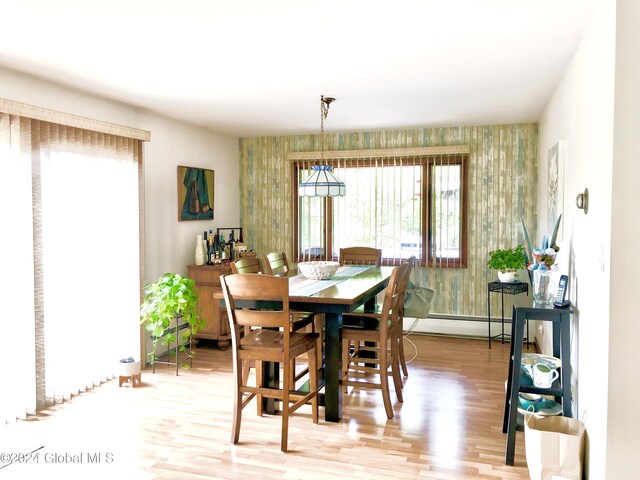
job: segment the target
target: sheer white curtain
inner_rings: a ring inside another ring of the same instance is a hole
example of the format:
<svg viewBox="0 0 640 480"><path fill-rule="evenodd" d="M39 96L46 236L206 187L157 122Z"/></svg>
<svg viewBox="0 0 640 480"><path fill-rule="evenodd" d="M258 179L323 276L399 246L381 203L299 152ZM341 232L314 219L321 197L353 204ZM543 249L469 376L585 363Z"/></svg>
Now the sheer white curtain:
<svg viewBox="0 0 640 480"><path fill-rule="evenodd" d="M33 120L11 121L0 115L0 159L3 175L2 201L3 222L9 216L5 236L9 245L2 253L4 275L0 284L5 306L2 313L2 331L7 333L8 357L16 360L0 364L0 382L7 387L0 396L0 421L10 421L35 411L35 407L64 400L113 376L118 359L128 356L139 358L140 346L139 312L140 286L139 219L139 178L140 143L136 140ZM18 134L14 128L5 129L6 124L23 126Z"/></svg>
<svg viewBox="0 0 640 480"><path fill-rule="evenodd" d="M0 207L2 225L0 256L0 297L2 306L0 310L0 328L4 361L0 363L0 382L2 389L0 396L0 425L7 421L22 418L36 410L36 368L34 306L33 286L34 282L32 202L32 181L30 153L30 124L16 116L0 113Z"/></svg>
<svg viewBox="0 0 640 480"><path fill-rule="evenodd" d="M42 247L46 393L47 398L58 401L98 384L113 375L114 367L119 358L130 356L138 357L139 343L138 309L139 305L139 250L137 141L73 128L42 123L34 132L34 141L40 153L40 166L42 218Z"/></svg>

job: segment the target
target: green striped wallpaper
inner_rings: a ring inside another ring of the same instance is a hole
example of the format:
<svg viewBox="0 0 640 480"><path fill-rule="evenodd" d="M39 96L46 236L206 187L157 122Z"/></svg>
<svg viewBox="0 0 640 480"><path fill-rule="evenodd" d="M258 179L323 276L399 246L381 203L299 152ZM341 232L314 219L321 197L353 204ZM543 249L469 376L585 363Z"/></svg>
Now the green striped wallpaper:
<svg viewBox="0 0 640 480"><path fill-rule="evenodd" d="M526 124L433 128L325 134L325 151L338 150L425 147L433 146L466 145L470 146L469 169L469 199L468 208L469 254L468 267L463 269L428 268L429 286L436 291L432 308L432 313L465 316L486 316L487 282L496 280L496 273L487 269L486 262L490 250L515 246L523 241L519 218L523 216L530 229L537 225L536 206L537 178L537 124ZM245 243L261 256L273 250L282 250L291 256L293 251L292 212L292 171L286 156L288 152L319 150L319 135L293 135L289 136L240 138L240 182L241 220ZM499 316L499 301L493 301L492 312ZM511 305L508 294L505 298L505 312L510 313ZM529 231L531 235L535 238L535 231Z"/></svg>

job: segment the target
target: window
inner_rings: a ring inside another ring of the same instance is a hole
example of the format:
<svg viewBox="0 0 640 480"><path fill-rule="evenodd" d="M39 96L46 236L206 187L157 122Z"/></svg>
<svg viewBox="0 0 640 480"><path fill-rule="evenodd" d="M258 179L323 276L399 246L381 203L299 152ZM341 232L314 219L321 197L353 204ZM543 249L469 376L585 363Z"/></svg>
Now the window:
<svg viewBox="0 0 640 480"><path fill-rule="evenodd" d="M309 175L310 164L306 162L294 162L296 183L294 202L297 255L298 261L320 258L338 258L340 248L357 245L375 246L382 249L385 263L392 264L415 255L424 264L428 261L432 266L453 267L466 267L466 155L439 155L425 157L342 160L327 162L333 166L336 176L345 182L347 190L346 197L324 198L297 197L297 185Z"/></svg>

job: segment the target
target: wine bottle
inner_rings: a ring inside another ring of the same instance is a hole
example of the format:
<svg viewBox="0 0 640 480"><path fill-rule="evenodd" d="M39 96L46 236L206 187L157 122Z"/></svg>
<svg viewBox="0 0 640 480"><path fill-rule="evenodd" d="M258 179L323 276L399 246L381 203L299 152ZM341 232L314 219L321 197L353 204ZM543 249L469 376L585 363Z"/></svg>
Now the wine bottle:
<svg viewBox="0 0 640 480"><path fill-rule="evenodd" d="M233 261L234 259L234 242L233 231L230 235L229 242L228 241L229 253L229 257L230 261Z"/></svg>
<svg viewBox="0 0 640 480"><path fill-rule="evenodd" d="M213 265L212 256L212 244L213 243L209 242L207 244L207 265Z"/></svg>
<svg viewBox="0 0 640 480"><path fill-rule="evenodd" d="M213 241L214 239L212 230L209 230L209 232L207 244L207 264L209 265L213 265L213 261L215 256L215 246Z"/></svg>

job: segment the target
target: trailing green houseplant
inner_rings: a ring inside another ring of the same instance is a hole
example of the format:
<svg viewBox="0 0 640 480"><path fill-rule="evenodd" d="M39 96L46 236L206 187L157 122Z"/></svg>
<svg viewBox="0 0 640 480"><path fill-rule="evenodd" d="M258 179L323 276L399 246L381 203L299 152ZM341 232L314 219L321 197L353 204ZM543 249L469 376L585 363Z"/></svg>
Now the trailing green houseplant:
<svg viewBox="0 0 640 480"><path fill-rule="evenodd" d="M194 280L175 273L165 273L154 283L145 285L145 297L140 309L141 323L146 323L146 330L150 332L153 342L153 350L148 354L151 365L157 358L156 353L158 344L167 345L176 341L175 328L176 322L188 325L183 334L183 339L186 343L191 344L197 332L205 327L205 320L200 318L198 314L198 303L199 299ZM185 343L177 351L186 352ZM192 351L186 353L188 358L193 357ZM189 368L184 363L182 367Z"/></svg>
<svg viewBox="0 0 640 480"><path fill-rule="evenodd" d="M486 265L491 269L497 270L499 273L516 272L512 281L517 280L517 270L524 269L526 265L523 244L510 249L499 249L491 251Z"/></svg>

